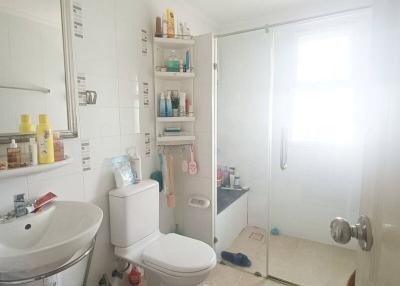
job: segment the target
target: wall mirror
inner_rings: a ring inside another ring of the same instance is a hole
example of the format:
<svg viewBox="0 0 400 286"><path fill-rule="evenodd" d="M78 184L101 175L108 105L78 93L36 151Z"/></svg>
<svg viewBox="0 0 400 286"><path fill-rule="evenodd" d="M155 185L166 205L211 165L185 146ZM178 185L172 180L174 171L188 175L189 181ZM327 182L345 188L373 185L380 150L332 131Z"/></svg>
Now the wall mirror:
<svg viewBox="0 0 400 286"><path fill-rule="evenodd" d="M30 114L33 126L38 123L38 114L47 113L54 130L59 131L64 138L77 136L77 127L73 64L70 4L69 0L0 0L0 141L7 142L11 137L21 139L27 136L19 133L20 114Z"/></svg>

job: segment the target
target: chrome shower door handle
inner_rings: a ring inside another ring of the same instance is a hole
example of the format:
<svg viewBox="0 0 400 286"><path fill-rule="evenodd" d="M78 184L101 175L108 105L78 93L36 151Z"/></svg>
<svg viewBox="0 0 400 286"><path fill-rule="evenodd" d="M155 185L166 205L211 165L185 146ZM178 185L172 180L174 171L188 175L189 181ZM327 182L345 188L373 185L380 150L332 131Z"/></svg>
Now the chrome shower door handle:
<svg viewBox="0 0 400 286"><path fill-rule="evenodd" d="M280 164L281 170L286 170L287 168L288 150L288 129L287 127L283 127L281 131L281 147L280 160Z"/></svg>
<svg viewBox="0 0 400 286"><path fill-rule="evenodd" d="M349 243L352 238L357 239L359 244L360 248L365 251L370 251L372 247L373 243L373 239L372 230L369 218L366 216L361 216L358 221L356 225L351 225L348 221L343 218L338 217L334 219L331 223L331 235L334 241L340 244L345 244Z"/></svg>

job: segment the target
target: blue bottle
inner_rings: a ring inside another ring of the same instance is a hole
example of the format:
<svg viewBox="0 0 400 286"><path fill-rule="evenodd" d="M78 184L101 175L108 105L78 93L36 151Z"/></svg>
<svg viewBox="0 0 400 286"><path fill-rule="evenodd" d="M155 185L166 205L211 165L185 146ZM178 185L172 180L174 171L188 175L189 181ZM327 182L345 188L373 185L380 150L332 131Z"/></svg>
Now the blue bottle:
<svg viewBox="0 0 400 286"><path fill-rule="evenodd" d="M161 117L165 117L167 116L166 107L166 101L165 96L163 92L162 91L160 95L159 110L159 116Z"/></svg>
<svg viewBox="0 0 400 286"><path fill-rule="evenodd" d="M167 93L166 102L166 116L169 117L173 117L172 102L171 96L170 92Z"/></svg>

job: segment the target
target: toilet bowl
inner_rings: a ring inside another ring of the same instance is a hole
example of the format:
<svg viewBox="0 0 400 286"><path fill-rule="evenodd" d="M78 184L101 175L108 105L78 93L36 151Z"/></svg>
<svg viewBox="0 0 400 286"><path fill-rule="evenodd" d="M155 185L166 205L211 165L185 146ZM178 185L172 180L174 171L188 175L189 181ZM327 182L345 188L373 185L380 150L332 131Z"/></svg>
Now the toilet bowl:
<svg viewBox="0 0 400 286"><path fill-rule="evenodd" d="M111 242L115 247L114 251L116 256L133 264L144 268L148 286L197 286L205 281L210 271L215 267L217 260L214 250L207 244L201 241L173 233L165 234L159 233L159 203L158 182L148 180L141 183L124 188L114 190L109 193L110 209Z"/></svg>
<svg viewBox="0 0 400 286"><path fill-rule="evenodd" d="M173 233L167 234L158 233L137 243L127 248L115 248L115 255L121 258L145 269L146 277L148 280L148 286L196 286L205 281L209 273L215 266L217 261L215 252L210 246L198 240L193 239Z"/></svg>

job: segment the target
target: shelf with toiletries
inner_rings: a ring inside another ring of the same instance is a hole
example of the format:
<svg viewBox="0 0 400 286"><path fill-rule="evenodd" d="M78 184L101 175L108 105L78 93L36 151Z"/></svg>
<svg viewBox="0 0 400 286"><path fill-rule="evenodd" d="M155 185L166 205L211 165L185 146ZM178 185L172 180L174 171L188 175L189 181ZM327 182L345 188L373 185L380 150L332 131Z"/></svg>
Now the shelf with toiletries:
<svg viewBox="0 0 400 286"><path fill-rule="evenodd" d="M157 145L188 145L192 144L195 140L195 136L190 135L184 135L182 136L162 136L157 138Z"/></svg>
<svg viewBox="0 0 400 286"><path fill-rule="evenodd" d="M194 46L195 43L194 39L169 38L155 37L154 38L154 43L158 46L163 48L174 49L179 49L186 48Z"/></svg>
<svg viewBox="0 0 400 286"><path fill-rule="evenodd" d="M162 79L173 80L178 80L193 79L195 76L196 75L192 72L168 72L156 71L155 74L156 78Z"/></svg>
<svg viewBox="0 0 400 286"><path fill-rule="evenodd" d="M45 114L40 114L38 118L38 123L35 127L32 123L31 118L29 114L22 114L20 124L18 130L21 135L23 135L23 140L17 143L16 139L12 138L10 144L0 144L0 154L6 154L6 157L0 159L0 179L22 176L43 172L61 167L71 162L71 160L64 152L64 144L59 132L53 132L48 116Z"/></svg>
<svg viewBox="0 0 400 286"><path fill-rule="evenodd" d="M196 44L195 38L191 35L189 25L184 22L180 22L172 10L167 9L161 17L156 17L156 29L153 44L154 79L155 91L156 129L157 145L180 145L191 144L195 141L194 130L194 124L196 120L194 114L194 95L195 69L193 65L193 57Z"/></svg>
<svg viewBox="0 0 400 286"><path fill-rule="evenodd" d="M65 156L64 160L48 164L43 164L32 166L22 167L13 169L1 170L0 171L0 180L2 179L6 179L10 178L30 175L34 174L41 173L57 169L65 166L71 163L73 160L70 156Z"/></svg>
<svg viewBox="0 0 400 286"><path fill-rule="evenodd" d="M178 122L176 123L183 122L193 122L197 119L195 117L191 117L187 116L188 117L157 117L157 122L162 122L167 123Z"/></svg>

